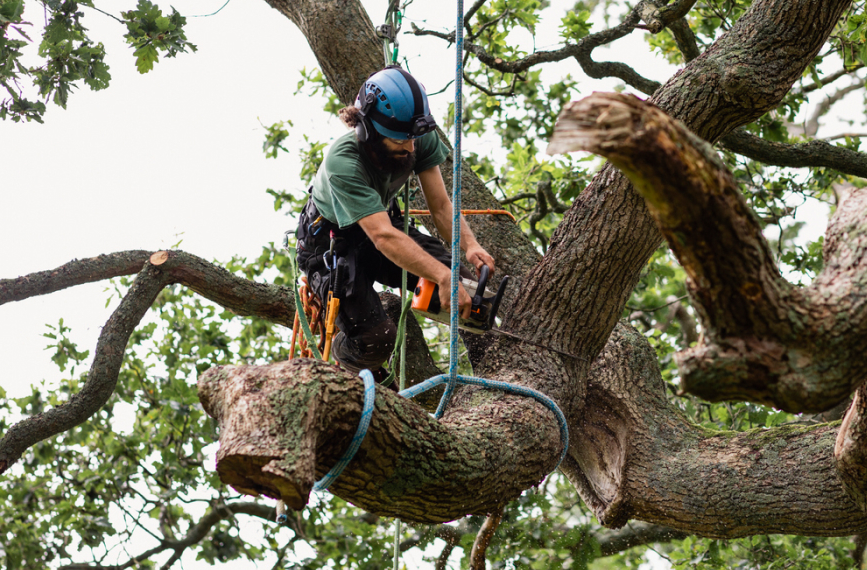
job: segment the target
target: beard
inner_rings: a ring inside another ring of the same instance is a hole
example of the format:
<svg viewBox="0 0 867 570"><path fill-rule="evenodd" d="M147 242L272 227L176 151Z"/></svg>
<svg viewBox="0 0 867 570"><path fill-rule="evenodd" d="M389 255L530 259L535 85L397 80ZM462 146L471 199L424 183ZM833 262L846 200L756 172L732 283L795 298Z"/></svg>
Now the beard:
<svg viewBox="0 0 867 570"><path fill-rule="evenodd" d="M375 141L371 141L369 145L370 152L378 166L384 171L390 174L402 174L412 169L415 163L416 159L414 152L396 151L392 151L387 148L382 137L378 137Z"/></svg>

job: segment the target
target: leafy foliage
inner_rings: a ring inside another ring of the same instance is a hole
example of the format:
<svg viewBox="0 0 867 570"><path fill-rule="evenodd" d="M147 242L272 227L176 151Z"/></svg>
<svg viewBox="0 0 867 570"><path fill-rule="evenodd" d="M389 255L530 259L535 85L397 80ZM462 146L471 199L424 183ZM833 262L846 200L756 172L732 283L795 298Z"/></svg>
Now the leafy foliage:
<svg viewBox="0 0 867 570"><path fill-rule="evenodd" d="M90 38L82 22L85 13L80 8L98 9L92 0L45 0L42 5L48 17L37 53L43 64L38 66L27 66L22 61L26 50L33 42L24 29L33 23L24 20L25 0L0 0L0 29L4 33L0 37L0 84L9 96L0 103L0 119L20 120L41 122L46 109L45 103L50 100L65 109L73 89L83 84L96 91L108 87L111 78L103 44ZM196 51L196 46L187 41L184 29L187 20L173 9L170 15L164 15L159 7L147 0L139 0L137 7L114 18L126 26L128 32L123 36L134 50L137 68L140 73L150 72L162 53L167 57L174 57L181 52ZM24 93L34 89L36 93L28 98ZM10 37L10 30L15 32L15 39Z"/></svg>
<svg viewBox="0 0 867 570"><path fill-rule="evenodd" d="M151 546L183 538L208 514L247 502L220 483L211 466L216 427L199 405L194 384L198 374L214 365L267 363L288 357L287 331L265 320L240 318L179 286L162 291L144 323L133 333L116 389L106 406L83 425L32 447L19 465L0 478L0 565L8 569L54 567L80 559L103 565L122 564L138 554L129 545L145 536ZM540 151L563 104L579 95L580 80L568 75L553 77L537 68L516 75L492 70L470 58L466 70L468 81L464 128L467 135L496 137L497 149L466 156L468 163L517 217L522 228L543 252L564 211L588 184L597 165L590 157L546 158ZM255 537L243 529L241 513L218 519L192 547L196 558L214 565L266 560L276 568L383 568L390 566L392 525L336 498L321 495L302 511L291 514L287 527L277 527L264 500ZM29 68L20 61L31 41L23 0L0 0L0 82L8 95L0 107L0 118L41 122L48 100L64 108L74 87L105 88L111 80L102 44L89 39L80 8L94 7L94 0L43 2L48 18L38 50L43 65ZM648 546L640 546L603 558L600 545L605 533L562 476L555 474L508 506L487 558L492 568L646 568ZM712 430L740 431L789 423L820 421L746 403L710 403L677 395L679 380L673 356L699 333L686 291L685 275L665 246L652 255L622 315L645 334L656 351L670 397L691 421ZM796 216L807 203L835 204L835 185L850 178L822 167L805 173L765 166L730 153L723 153L750 206L762 222L784 270L805 284L822 268L822 238L803 240L804 222ZM803 568L839 568L848 565L852 543L847 539L759 536L727 542L693 537L652 546L671 568L788 568L794 560ZM746 127L751 132L771 142L796 142L802 137L790 128L808 105L805 82L821 82L836 57L848 68L867 63L867 26L863 2L855 2L823 51L779 107ZM89 351L74 345L62 318L46 332L52 359L65 376L57 386L40 386L25 397L12 399L0 388L0 433L20 418L62 404L84 384ZM510 61L535 51L515 38L534 34L550 3L538 0L490 0L475 13L472 39L493 57ZM184 35L185 19L173 9L169 15L148 0L139 0L137 8L120 14L139 72L148 73L159 59L196 49ZM558 16L560 44L576 43L623 14L623 2L577 1L571 11ZM698 1L687 18L701 48L711 45L752 4L749 0ZM307 197L304 191L321 163L326 143L302 134L297 162L301 184L293 190L268 190L277 210L293 217ZM272 243L256 259L231 258L226 269L249 279L288 284L289 258ZM407 527L400 539L414 546L405 554L435 565L445 548L437 527ZM321 98L326 112L336 114L340 106L320 70L302 70L295 94ZM265 158L276 158L294 146L291 120L265 126ZM449 527L460 536L453 558L466 568L469 550L482 519L473 517ZM646 36L649 46L673 63L684 64L671 32ZM446 361L445 329L423 322L435 360ZM171 548L135 564L152 569L173 554ZM132 281L120 278L113 285L114 297L122 296ZM838 143L858 150L859 137ZM29 86L38 96L24 97Z"/></svg>
<svg viewBox="0 0 867 570"><path fill-rule="evenodd" d="M147 0L139 0L137 9L121 13L125 21L128 32L124 36L126 40L134 50L137 68L140 73L146 73L152 70L154 65L159 59L159 53L163 51L166 57L174 57L178 54L187 50L196 51L196 46L187 41L183 28L187 20L173 8L170 16L164 16L160 8Z"/></svg>

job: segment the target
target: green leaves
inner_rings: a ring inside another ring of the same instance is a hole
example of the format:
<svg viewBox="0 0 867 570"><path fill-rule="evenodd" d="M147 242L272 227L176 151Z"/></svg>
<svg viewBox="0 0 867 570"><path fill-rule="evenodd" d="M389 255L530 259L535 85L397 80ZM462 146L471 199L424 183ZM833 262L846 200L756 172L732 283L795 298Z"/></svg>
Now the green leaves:
<svg viewBox="0 0 867 570"><path fill-rule="evenodd" d="M67 334L71 330L64 325L64 320L60 317L57 327L46 325L48 329L55 332L44 333L43 336L56 341L55 343L47 346L45 350L54 349L54 353L51 358L61 371L65 371L70 361L73 363L71 373L74 373L75 366L84 361L89 355L89 350L79 351L74 343L67 338Z"/></svg>
<svg viewBox="0 0 867 570"><path fill-rule="evenodd" d="M78 3L72 1L48 3L50 17L46 24L37 54L46 62L41 66L28 68L20 63L23 48L30 44L30 39L17 24L30 25L22 20L23 6L18 0L4 0L0 5L0 24L18 32L24 40L11 40L6 33L0 40L0 82L12 98L3 101L0 107L0 118L11 117L13 121L34 120L41 122L45 109L44 103L31 102L23 96L19 81L27 77L37 89L40 97L65 108L70 94L78 82L83 82L94 90L104 89L110 81L108 67L104 60L105 52L102 44L93 42L87 37L86 30L80 23L82 13L78 11Z"/></svg>
<svg viewBox="0 0 867 570"><path fill-rule="evenodd" d="M20 23L24 8L24 0L2 0L0 3L0 25L11 23Z"/></svg>
<svg viewBox="0 0 867 570"><path fill-rule="evenodd" d="M265 126L266 132L265 140L263 144L263 148L266 158L276 158L279 151L289 152L282 144L289 136L288 127L294 126L291 121L279 121L269 126Z"/></svg>
<svg viewBox="0 0 867 570"><path fill-rule="evenodd" d="M589 34L592 24L588 21L592 12L588 10L582 10L580 11L570 11L562 18L560 28L560 33L563 38L574 42L584 37Z"/></svg>
<svg viewBox="0 0 867 570"><path fill-rule="evenodd" d="M134 50L138 72L143 74L152 70L154 65L159 59L160 52L164 53L166 57L175 57L178 53L185 52L189 49L194 52L198 49L195 45L187 41L183 27L186 23L186 19L173 8L171 13L168 17L164 16L160 8L147 0L139 0L137 9L121 13L127 27L128 33L123 36Z"/></svg>
<svg viewBox="0 0 867 570"><path fill-rule="evenodd" d="M0 119L10 119L15 122L24 120L41 122L46 109L45 102L50 100L60 107L65 108L74 89L85 83L92 90L106 89L112 79L106 62L104 44L91 38L82 23L84 13L78 9L82 6L93 7L92 0L49 0L43 3L46 24L37 52L42 61L41 65L29 67L21 63L23 51L32 41L23 28L31 24L23 20L25 5L24 0L0 0L0 84L9 97L0 100ZM133 48L137 69L141 74L150 71L161 55L174 58L179 52L196 51L196 46L187 41L183 28L187 21L173 8L171 14L165 16L158 7L147 0L140 0L136 9L121 14L128 32L123 36ZM36 90L34 94L27 95L28 90Z"/></svg>
<svg viewBox="0 0 867 570"><path fill-rule="evenodd" d="M845 68L851 69L860 64L867 65L867 14L854 11L845 22L845 33L838 37L840 44Z"/></svg>

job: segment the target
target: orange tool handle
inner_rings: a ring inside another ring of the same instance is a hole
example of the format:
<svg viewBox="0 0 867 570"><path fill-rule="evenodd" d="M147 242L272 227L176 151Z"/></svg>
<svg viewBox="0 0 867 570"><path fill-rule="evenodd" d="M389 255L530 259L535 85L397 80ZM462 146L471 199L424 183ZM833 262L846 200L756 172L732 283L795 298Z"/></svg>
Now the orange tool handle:
<svg viewBox="0 0 867 570"><path fill-rule="evenodd" d="M330 297L329 301L325 337L325 344L322 356L323 361L328 361L330 353L336 318L339 308L340 302L339 298Z"/></svg>
<svg viewBox="0 0 867 570"><path fill-rule="evenodd" d="M431 313L439 313L439 299L434 297L438 285L434 282L424 278L419 278L418 283L415 289L411 307L414 309Z"/></svg>

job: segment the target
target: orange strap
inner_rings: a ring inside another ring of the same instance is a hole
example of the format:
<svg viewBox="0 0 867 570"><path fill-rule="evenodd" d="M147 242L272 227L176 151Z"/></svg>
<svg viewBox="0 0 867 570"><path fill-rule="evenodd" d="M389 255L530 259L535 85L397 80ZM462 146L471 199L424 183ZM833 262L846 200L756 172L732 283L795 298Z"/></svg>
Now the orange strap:
<svg viewBox="0 0 867 570"><path fill-rule="evenodd" d="M496 215L500 214L509 216L514 221L516 221L515 216L510 212L506 210L461 210L462 215ZM423 210L409 209L409 215L430 215L430 210Z"/></svg>

